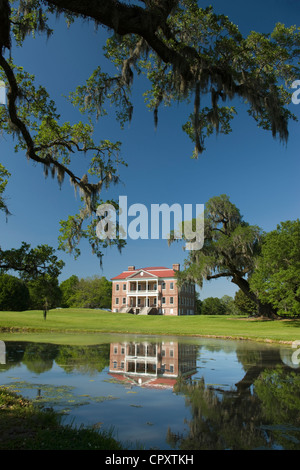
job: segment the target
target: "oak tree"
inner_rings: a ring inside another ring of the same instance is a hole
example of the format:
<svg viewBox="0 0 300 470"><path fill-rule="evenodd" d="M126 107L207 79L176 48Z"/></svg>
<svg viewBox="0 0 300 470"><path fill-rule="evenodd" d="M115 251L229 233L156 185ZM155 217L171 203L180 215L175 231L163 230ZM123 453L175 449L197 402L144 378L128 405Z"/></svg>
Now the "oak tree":
<svg viewBox="0 0 300 470"><path fill-rule="evenodd" d="M236 113L233 100L237 98L245 105L250 116L263 128L282 141L288 141L288 121L295 118L287 106L291 99L290 86L299 75L298 61L300 38L299 28L278 23L270 34L252 32L245 38L227 16L216 14L212 7L202 8L196 0L142 0L138 1L98 0L83 2L76 0L0 0L0 78L7 86L7 106L0 106L0 129L16 138L16 150L42 167L46 176L50 173L61 185L66 176L81 194L83 205L79 212L62 223L60 245L65 250L78 253L78 244L82 236L89 240L93 250L101 259L103 246L115 244L121 249L123 240L99 240L95 235L96 208L102 200L102 189L120 181L116 165L126 163L120 156L120 142L112 142L104 137L99 143L95 138L93 122L113 105L121 125L131 119L134 107L131 96L134 84L134 76L143 74L149 85L145 95L147 105L153 112L156 125L159 107L181 101L190 103L190 112L183 123L183 129L193 141L195 158L205 150L206 140L213 132L230 133L232 119ZM45 88L35 84L35 77L14 61L14 51L23 45L28 35L33 35L37 41L42 32L49 37L55 33L49 22L53 15L64 15L68 23L89 19L108 31L103 53L115 67L115 73L108 73L99 65L85 83L78 84L77 90L70 90L70 101L82 112L87 114L88 121L80 121L72 125L63 119ZM75 155L89 155L90 167L85 175L78 175L73 171L72 162Z"/></svg>
<svg viewBox="0 0 300 470"><path fill-rule="evenodd" d="M58 278L65 263L56 256L54 248L47 245L40 245L32 249L29 243L22 242L21 247L7 250L2 250L0 247L0 272L5 273L12 271L16 271L23 280L27 281L35 279L39 277L48 276L52 278Z"/></svg>
<svg viewBox="0 0 300 470"><path fill-rule="evenodd" d="M256 267L256 262L261 250L263 231L257 226L248 224L243 218L238 208L230 201L228 195L223 195L211 198L206 204L204 216L204 244L200 250L190 250L185 262L185 269L178 273L179 283L186 281L192 281L202 287L203 281L224 278L230 279L257 307L257 314L272 318L277 318L277 311L268 300L262 300L251 288L249 281ZM170 234L170 243L176 240Z"/></svg>

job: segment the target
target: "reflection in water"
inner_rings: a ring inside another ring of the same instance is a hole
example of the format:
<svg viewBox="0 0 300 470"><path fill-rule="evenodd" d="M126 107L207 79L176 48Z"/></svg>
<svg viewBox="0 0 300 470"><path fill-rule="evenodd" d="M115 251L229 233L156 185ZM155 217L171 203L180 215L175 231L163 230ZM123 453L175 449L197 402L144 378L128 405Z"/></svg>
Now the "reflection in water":
<svg viewBox="0 0 300 470"><path fill-rule="evenodd" d="M179 436L170 429L168 433L168 442L175 447L183 449L215 450L230 449L252 449L265 448L300 449L300 416L299 375L277 367L274 371L266 369L263 374L253 381L253 392L251 393L250 387L243 389L238 388L231 391L218 390L205 384L204 380L194 381L190 383L178 382L175 391L185 395L187 405L192 409L192 418L189 422L189 432L187 436Z"/></svg>
<svg viewBox="0 0 300 470"><path fill-rule="evenodd" d="M127 338L120 342L115 341L91 346L67 346L33 343L6 343L6 363L0 365L0 384L18 387L21 393L56 409L68 405L69 420L88 425L105 422L108 427L113 426L122 441L132 440L132 436L138 436L145 448L174 449L190 450L197 449L256 449L261 448L300 449L300 366L291 361L293 350L252 343L214 340L174 341L131 340Z"/></svg>
<svg viewBox="0 0 300 470"><path fill-rule="evenodd" d="M176 342L163 342L159 343L143 342L139 343L135 342L126 342L122 343L111 343L110 348L110 373L114 378L141 386L153 387L173 388L176 383L178 377L190 377L197 372L196 363L198 347L194 345L184 344Z"/></svg>

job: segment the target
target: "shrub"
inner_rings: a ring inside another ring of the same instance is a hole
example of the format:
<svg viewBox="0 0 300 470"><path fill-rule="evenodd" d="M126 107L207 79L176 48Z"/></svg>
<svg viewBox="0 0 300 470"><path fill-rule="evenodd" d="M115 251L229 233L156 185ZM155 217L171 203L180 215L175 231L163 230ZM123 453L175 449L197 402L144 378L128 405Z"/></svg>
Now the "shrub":
<svg viewBox="0 0 300 470"><path fill-rule="evenodd" d="M30 300L29 292L27 287L23 281L18 278L11 275L6 274L2 274L0 277L0 310L3 311L5 310L10 311L18 311L27 310L29 306Z"/></svg>

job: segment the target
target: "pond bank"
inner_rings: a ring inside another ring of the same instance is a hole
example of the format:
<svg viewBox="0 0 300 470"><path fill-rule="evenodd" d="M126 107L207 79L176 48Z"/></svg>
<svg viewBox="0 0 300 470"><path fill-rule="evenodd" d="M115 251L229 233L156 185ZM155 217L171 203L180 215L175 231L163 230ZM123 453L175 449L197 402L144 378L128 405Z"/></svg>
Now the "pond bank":
<svg viewBox="0 0 300 470"><path fill-rule="evenodd" d="M60 415L52 410L41 410L32 404L30 400L26 399L0 385L0 407L1 411L0 422L0 450L124 450L121 444L112 437L111 433L105 432L99 432L91 429L83 428L77 429L70 426L63 426L60 422L61 418Z"/></svg>
<svg viewBox="0 0 300 470"><path fill-rule="evenodd" d="M100 310L80 309L57 309L48 311L47 319L44 320L42 311L11 312L1 312L0 321L0 329L1 337L12 334L19 335L34 333L53 335L62 334L94 334L98 333L117 334L131 334L150 335L218 338L236 340L249 340L290 344L300 339L300 319L287 319L268 321L258 318L253 318L226 316L185 316L177 317L155 316L137 316L130 314L106 312Z"/></svg>

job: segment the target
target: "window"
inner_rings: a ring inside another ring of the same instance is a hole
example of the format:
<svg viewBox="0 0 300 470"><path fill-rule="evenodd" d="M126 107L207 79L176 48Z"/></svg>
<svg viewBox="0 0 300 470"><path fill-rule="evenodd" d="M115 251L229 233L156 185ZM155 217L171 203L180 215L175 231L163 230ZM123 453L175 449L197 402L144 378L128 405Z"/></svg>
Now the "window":
<svg viewBox="0 0 300 470"><path fill-rule="evenodd" d="M118 306L119 302L119 298L114 299L116 300L116 303Z"/></svg>
<svg viewBox="0 0 300 470"><path fill-rule="evenodd" d="M126 304L126 297L123 297L123 304Z"/></svg>
<svg viewBox="0 0 300 470"><path fill-rule="evenodd" d="M117 354L118 352L118 348L116 347L114 347L114 354Z"/></svg>
<svg viewBox="0 0 300 470"><path fill-rule="evenodd" d="M162 289L165 289L166 287L166 286L165 282L162 282Z"/></svg>
<svg viewBox="0 0 300 470"><path fill-rule="evenodd" d="M126 290L126 284L123 284L123 290Z"/></svg>
<svg viewBox="0 0 300 470"><path fill-rule="evenodd" d="M162 297L162 304L165 304L165 297Z"/></svg>
<svg viewBox="0 0 300 470"><path fill-rule="evenodd" d="M171 304L175 303L173 301L173 297L170 297L170 304Z"/></svg>
<svg viewBox="0 0 300 470"><path fill-rule="evenodd" d="M119 284L116 284L116 290L119 291Z"/></svg>
<svg viewBox="0 0 300 470"><path fill-rule="evenodd" d="M172 281L170 284L170 289L173 290L174 288L174 284Z"/></svg>

